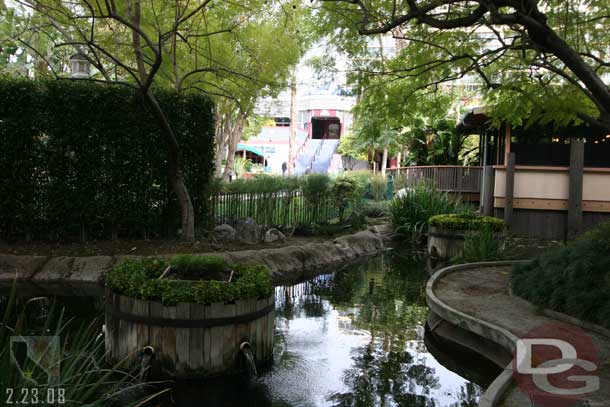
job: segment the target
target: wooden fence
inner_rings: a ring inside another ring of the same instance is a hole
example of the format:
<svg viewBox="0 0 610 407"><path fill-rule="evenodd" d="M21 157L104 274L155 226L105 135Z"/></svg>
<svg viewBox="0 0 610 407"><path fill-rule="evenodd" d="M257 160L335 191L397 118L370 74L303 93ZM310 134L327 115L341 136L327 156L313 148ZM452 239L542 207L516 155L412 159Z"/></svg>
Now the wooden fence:
<svg viewBox="0 0 610 407"><path fill-rule="evenodd" d="M440 190L453 193L471 193L475 194L480 192L480 186L482 171L482 167L478 166L412 166L397 168L387 170L387 174L394 176L395 189L412 187L418 183L424 181L432 182Z"/></svg>
<svg viewBox="0 0 610 407"><path fill-rule="evenodd" d="M292 226L300 224L326 223L338 216L338 211L330 196L321 196L316 198L306 199L300 191L278 191L274 192L254 193L223 193L215 195L211 198L211 210L215 225L233 223L239 219L252 218L260 225L268 227L277 226Z"/></svg>

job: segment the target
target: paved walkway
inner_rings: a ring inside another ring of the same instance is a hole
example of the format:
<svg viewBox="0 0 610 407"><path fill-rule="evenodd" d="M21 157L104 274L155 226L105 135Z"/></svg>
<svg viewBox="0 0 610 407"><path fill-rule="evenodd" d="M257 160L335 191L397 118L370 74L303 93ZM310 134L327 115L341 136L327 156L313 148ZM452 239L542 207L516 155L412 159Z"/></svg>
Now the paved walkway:
<svg viewBox="0 0 610 407"><path fill-rule="evenodd" d="M509 295L509 284L510 266L487 266L471 269L455 271L440 277L433 289L434 294L443 302L456 310L505 329L514 335L520 337L534 329L549 323L565 323L541 314L539 310L526 301ZM587 402L580 405L594 407L610 407L610 338L586 329L582 329L590 335L600 352L600 360L604 361L599 371L601 389L587 396ZM501 407L530 407L534 406L528 395L524 394L513 382L499 405Z"/></svg>

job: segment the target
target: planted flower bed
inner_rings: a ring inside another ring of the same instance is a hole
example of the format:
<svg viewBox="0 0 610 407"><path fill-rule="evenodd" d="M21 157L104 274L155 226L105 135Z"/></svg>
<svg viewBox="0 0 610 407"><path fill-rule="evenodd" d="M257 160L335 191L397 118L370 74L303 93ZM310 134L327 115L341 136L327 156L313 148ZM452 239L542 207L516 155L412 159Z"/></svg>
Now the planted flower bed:
<svg viewBox="0 0 610 407"><path fill-rule="evenodd" d="M492 231L495 239L499 240L504 239L505 235L504 230L505 226L503 220L497 218L485 216L478 216L472 213L463 213L459 214L448 214L436 215L429 218L428 241L427 249L429 254L445 259L460 255L464 247L464 241L467 236L477 234L486 229Z"/></svg>
<svg viewBox="0 0 610 407"><path fill-rule="evenodd" d="M106 281L106 346L108 362L114 363L133 356L140 361L151 361L149 372L153 378L198 378L234 374L252 370L251 361L260 368L270 363L272 359L274 314L274 297L268 269L262 265L245 264L229 265L221 257L181 255L168 260L159 258L127 259L108 273Z"/></svg>

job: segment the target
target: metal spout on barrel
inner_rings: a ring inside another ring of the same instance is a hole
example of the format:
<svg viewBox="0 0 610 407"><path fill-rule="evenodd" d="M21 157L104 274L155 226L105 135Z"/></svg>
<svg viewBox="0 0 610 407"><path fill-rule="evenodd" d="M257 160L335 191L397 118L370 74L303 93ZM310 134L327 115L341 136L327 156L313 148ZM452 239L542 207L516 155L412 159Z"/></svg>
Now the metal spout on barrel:
<svg viewBox="0 0 610 407"><path fill-rule="evenodd" d="M252 348L250 342L244 341L239 345L240 353L245 364L245 371L247 375L249 380L257 378L258 374L257 371L254 357L252 352Z"/></svg>
<svg viewBox="0 0 610 407"><path fill-rule="evenodd" d="M152 365L155 355L155 349L151 346L147 346L142 349L141 355L140 366L140 371L138 375L140 382L143 382L147 380L149 375L150 369Z"/></svg>

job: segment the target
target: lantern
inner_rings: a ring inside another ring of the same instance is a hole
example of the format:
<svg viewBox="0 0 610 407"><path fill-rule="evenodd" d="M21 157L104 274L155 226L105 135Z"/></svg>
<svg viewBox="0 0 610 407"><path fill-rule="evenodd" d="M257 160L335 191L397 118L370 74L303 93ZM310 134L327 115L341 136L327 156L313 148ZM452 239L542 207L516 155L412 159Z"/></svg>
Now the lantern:
<svg viewBox="0 0 610 407"><path fill-rule="evenodd" d="M87 59L85 55L81 53L76 53L70 57L70 62L71 74L73 78L88 78L90 75L90 63Z"/></svg>

